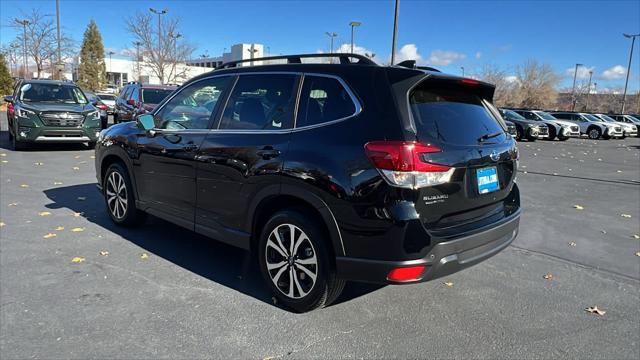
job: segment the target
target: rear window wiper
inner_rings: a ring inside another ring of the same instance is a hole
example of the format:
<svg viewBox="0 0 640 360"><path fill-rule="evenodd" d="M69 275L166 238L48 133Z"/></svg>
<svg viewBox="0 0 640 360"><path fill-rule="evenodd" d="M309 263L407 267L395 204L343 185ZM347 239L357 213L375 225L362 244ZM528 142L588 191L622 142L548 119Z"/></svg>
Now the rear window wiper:
<svg viewBox="0 0 640 360"><path fill-rule="evenodd" d="M483 142L487 140L498 136L504 133L502 132L497 132L495 133L487 134L483 135L476 140L479 142Z"/></svg>

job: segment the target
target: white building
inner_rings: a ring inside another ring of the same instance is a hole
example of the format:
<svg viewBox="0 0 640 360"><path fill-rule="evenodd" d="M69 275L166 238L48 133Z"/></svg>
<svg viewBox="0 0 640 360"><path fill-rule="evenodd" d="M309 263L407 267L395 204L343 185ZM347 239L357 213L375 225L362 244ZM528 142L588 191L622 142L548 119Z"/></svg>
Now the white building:
<svg viewBox="0 0 640 360"><path fill-rule="evenodd" d="M204 67L215 67L227 62L241 60L248 60L254 58L265 57L264 45L255 43L249 44L238 44L232 45L229 52L224 52L221 56L213 57L202 57L197 59L189 60L186 63L191 66ZM260 65L261 61L256 61L253 65Z"/></svg>

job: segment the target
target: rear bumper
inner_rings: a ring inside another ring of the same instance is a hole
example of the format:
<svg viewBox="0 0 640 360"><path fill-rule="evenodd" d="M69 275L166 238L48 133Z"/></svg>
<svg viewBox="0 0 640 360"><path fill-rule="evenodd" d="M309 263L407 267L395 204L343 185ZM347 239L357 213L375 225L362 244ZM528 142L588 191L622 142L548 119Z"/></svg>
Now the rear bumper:
<svg viewBox="0 0 640 360"><path fill-rule="evenodd" d="M451 274L476 264L496 254L507 247L514 240L518 233L521 210L519 210L499 223L493 225L489 228L474 234L450 240L437 243L425 257L419 259L403 261L383 261L345 257L336 257L337 276L342 279L375 283L396 284L400 283L387 280L387 276L393 268L422 265L427 267L418 279L403 283L411 283L427 281Z"/></svg>

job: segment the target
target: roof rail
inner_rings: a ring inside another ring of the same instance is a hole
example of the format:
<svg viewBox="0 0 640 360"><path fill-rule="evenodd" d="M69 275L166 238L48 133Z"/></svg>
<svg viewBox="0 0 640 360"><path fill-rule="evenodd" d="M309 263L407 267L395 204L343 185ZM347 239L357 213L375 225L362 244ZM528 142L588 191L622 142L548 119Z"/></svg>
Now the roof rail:
<svg viewBox="0 0 640 360"><path fill-rule="evenodd" d="M338 58L341 64L378 65L370 59L362 55L350 53L334 53L330 54L324 53L315 54L304 54L288 55L264 57L260 58L246 59L227 62L215 68L220 69L237 67L238 64L250 62L286 59L288 64L297 64L302 63L302 58ZM352 62L351 58L359 59L357 62Z"/></svg>

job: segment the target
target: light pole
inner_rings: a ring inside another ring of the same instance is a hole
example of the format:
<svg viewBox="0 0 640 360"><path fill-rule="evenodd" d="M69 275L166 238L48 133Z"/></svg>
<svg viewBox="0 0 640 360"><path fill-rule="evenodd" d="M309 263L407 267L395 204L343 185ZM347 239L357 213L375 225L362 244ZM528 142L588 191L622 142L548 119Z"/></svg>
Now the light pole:
<svg viewBox="0 0 640 360"><path fill-rule="evenodd" d="M466 76L465 75L465 70L464 66L459 67L461 68L462 73L462 77Z"/></svg>
<svg viewBox="0 0 640 360"><path fill-rule="evenodd" d="M393 30L392 43L391 56L391 60L390 65L392 65L393 66L395 59L396 42L398 23L399 1L400 0L395 0L394 24Z"/></svg>
<svg viewBox="0 0 640 360"><path fill-rule="evenodd" d="M585 111L588 111L589 104L589 100L591 89L591 83L593 72L594 71L589 71L589 79L587 93L585 108Z"/></svg>
<svg viewBox="0 0 640 360"><path fill-rule="evenodd" d="M26 26L30 24L29 20L25 19L21 20L15 18L15 22L23 26L23 75L26 79L28 71L27 64L27 43Z"/></svg>
<svg viewBox="0 0 640 360"><path fill-rule="evenodd" d="M176 64L178 60L177 45L177 39L178 39L183 36L182 34L178 32L179 33L173 34L174 33L169 33L169 37L173 40L174 48L174 53L175 60Z"/></svg>
<svg viewBox="0 0 640 360"><path fill-rule="evenodd" d="M160 68L160 83L163 84L164 82L164 62L161 54L162 50L161 23L161 16L167 13L168 11L166 8L160 11L153 8L148 9L153 13L158 15L158 52L157 56L158 64Z"/></svg>
<svg viewBox="0 0 640 360"><path fill-rule="evenodd" d="M334 32L327 32L325 33L330 39L330 54L333 54L333 46L334 38L337 37L338 34Z"/></svg>
<svg viewBox="0 0 640 360"><path fill-rule="evenodd" d="M361 22L353 21L351 23L350 21L351 31L351 53L354 53L354 28L359 26L362 24Z"/></svg>
<svg viewBox="0 0 640 360"><path fill-rule="evenodd" d="M59 0L56 0L56 11L57 33L57 60L55 77L53 78L60 80L61 78L61 74L60 74L62 70L60 67L62 66L61 49L60 23L60 19Z"/></svg>
<svg viewBox="0 0 640 360"><path fill-rule="evenodd" d="M250 60L251 58L250 66L252 66L254 65L253 61L255 52L259 51L258 50L254 48L254 44L251 45L251 48L247 49L247 50L250 54Z"/></svg>
<svg viewBox="0 0 640 360"><path fill-rule="evenodd" d="M112 51L110 51L107 53L109 57L109 69L108 73L112 73L111 74L115 81L115 76L113 76L112 69L112 55L116 53Z"/></svg>
<svg viewBox="0 0 640 360"><path fill-rule="evenodd" d="M206 71L206 66L205 66L206 64L204 62L204 58L205 60L208 56L208 54L202 54L198 56L202 59L203 63L202 68L203 66L203 73L207 72Z"/></svg>
<svg viewBox="0 0 640 360"><path fill-rule="evenodd" d="M576 80L578 68L579 66L583 66L583 64L576 63L575 67L573 80L572 93L572 100L571 111L574 111L575 109L576 102L575 91Z"/></svg>
<svg viewBox="0 0 640 360"><path fill-rule="evenodd" d="M640 36L640 34L636 34L632 35L628 34L623 34L624 37L633 39L632 40L630 53L626 77L624 90L623 94L622 105L621 114L624 114L625 109L626 97L628 83L630 70L632 61L633 52L635 40L636 37Z"/></svg>
<svg viewBox="0 0 640 360"><path fill-rule="evenodd" d="M13 69L18 67L17 62L17 50L20 46L19 45L15 43L11 43L9 47L10 55L11 69L12 77L13 75Z"/></svg>

